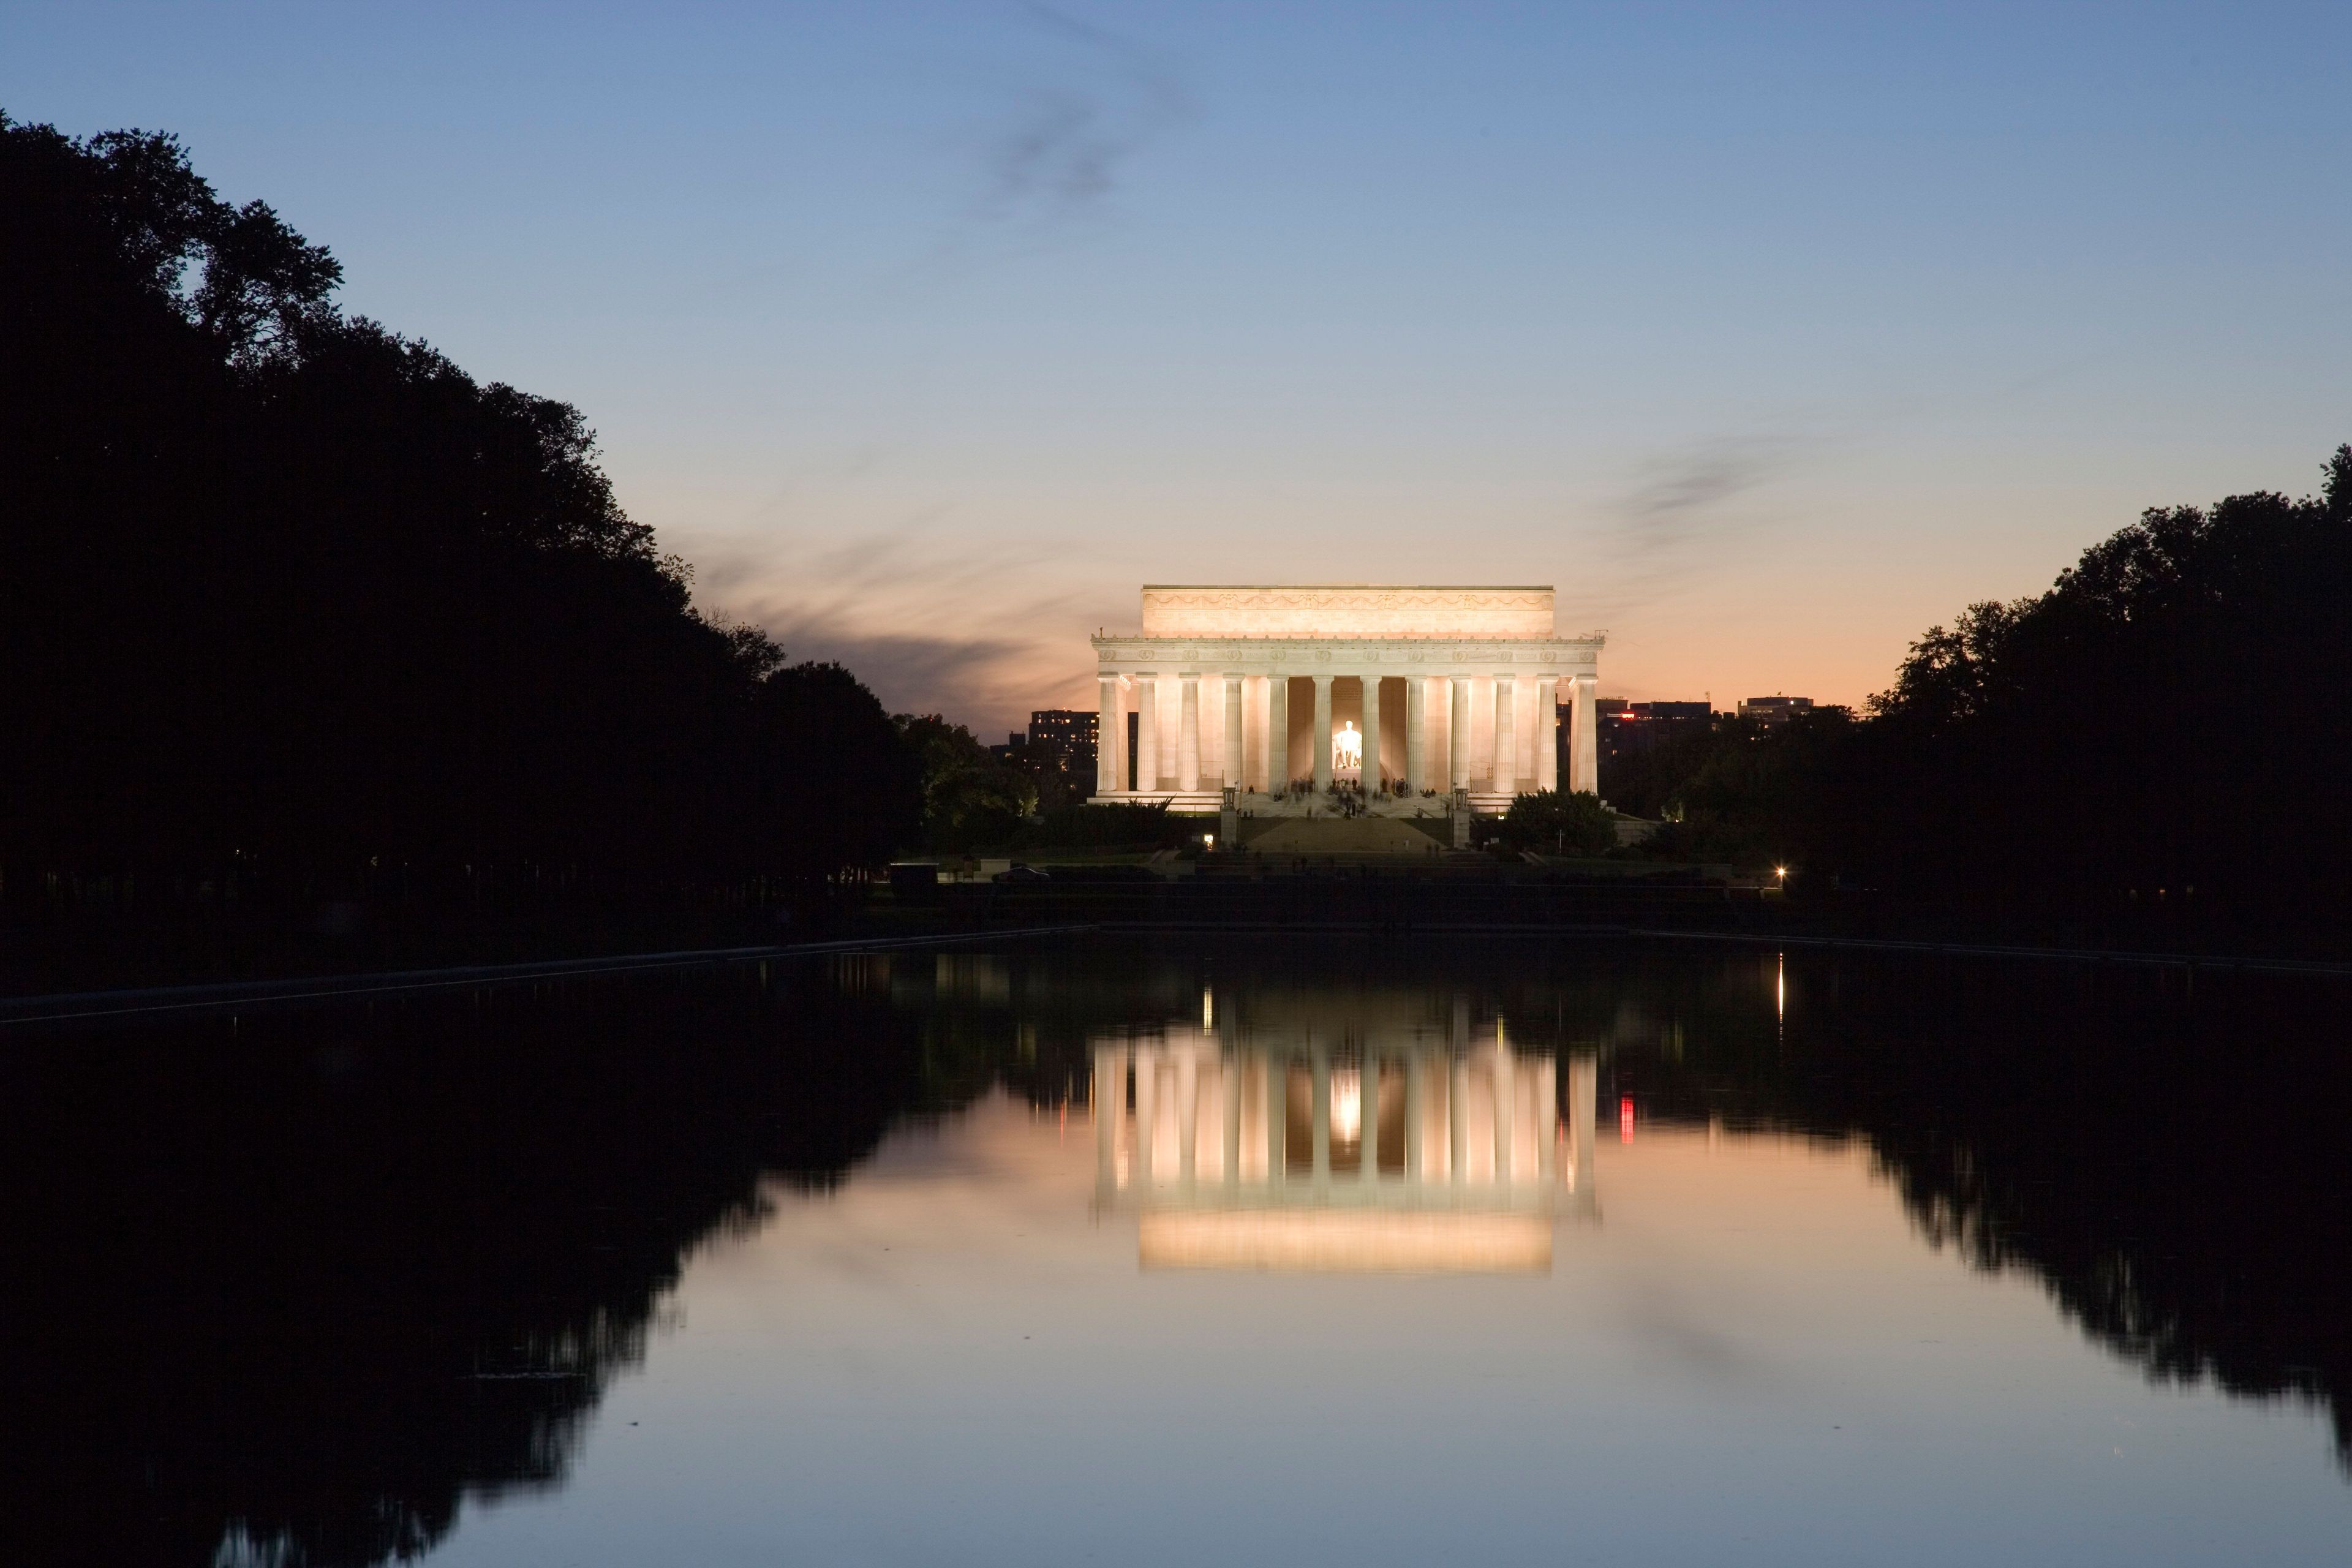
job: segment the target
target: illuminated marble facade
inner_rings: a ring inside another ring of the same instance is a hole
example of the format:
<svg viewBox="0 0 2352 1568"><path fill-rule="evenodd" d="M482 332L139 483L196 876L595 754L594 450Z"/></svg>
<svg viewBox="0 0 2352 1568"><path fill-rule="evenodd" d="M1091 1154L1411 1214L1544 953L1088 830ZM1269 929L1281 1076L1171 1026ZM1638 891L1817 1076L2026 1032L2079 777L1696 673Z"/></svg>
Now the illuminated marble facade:
<svg viewBox="0 0 2352 1568"><path fill-rule="evenodd" d="M1572 702L1568 789L1598 788L1593 697L1602 636L1557 637L1551 586L1146 585L1139 633L1097 635L1100 733L1115 742L1097 747L1097 799L1172 800L1178 809L1213 809L1224 788L1270 795L1297 782L1323 790L1345 782L1420 796L1462 791L1476 808L1500 811L1516 793L1559 787L1556 735L1560 700ZM1353 724L1363 739L1360 768L1335 758L1334 728ZM1132 763L1124 738L1129 712L1138 720Z"/></svg>
<svg viewBox="0 0 2352 1568"><path fill-rule="evenodd" d="M1594 1214L1595 1058L1517 1051L1501 1023L1475 1040L1463 1014L1450 1029L1266 1027L1178 1029L1095 1042L1092 1091L1098 1208L1137 1215L1139 1259L1147 1267L1389 1272L1521 1272L1548 1270L1557 1218Z"/></svg>

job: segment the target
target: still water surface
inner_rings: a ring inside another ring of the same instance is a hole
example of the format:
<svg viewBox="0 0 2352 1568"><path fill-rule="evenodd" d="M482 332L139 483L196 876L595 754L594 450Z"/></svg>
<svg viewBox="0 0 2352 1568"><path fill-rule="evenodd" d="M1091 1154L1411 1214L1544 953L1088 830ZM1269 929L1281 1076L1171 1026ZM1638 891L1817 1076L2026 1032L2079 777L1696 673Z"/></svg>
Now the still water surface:
<svg viewBox="0 0 2352 1568"><path fill-rule="evenodd" d="M1625 1563L2339 1563L2352 1559L2344 1074L2327 986L1620 949L1433 951L1298 945L1181 952L1110 945L841 961L13 1041L6 1214L12 1562L547 1563L1413 1562L1601 1556Z"/></svg>

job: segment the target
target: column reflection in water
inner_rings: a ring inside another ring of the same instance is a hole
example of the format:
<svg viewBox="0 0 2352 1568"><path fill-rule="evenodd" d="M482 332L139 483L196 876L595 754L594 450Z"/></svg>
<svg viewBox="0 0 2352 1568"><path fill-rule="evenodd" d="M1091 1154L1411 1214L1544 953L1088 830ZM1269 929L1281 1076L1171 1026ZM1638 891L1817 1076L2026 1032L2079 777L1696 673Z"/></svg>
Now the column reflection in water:
<svg viewBox="0 0 2352 1568"><path fill-rule="evenodd" d="M1460 1009L1450 1026L1329 1037L1304 1029L1181 1028L1097 1043L1094 1051L1098 1209L1138 1216L1139 1261L1147 1267L1328 1271L1548 1272L1556 1223L1597 1215L1593 1167L1596 1059L1590 1054L1559 1057L1514 1048L1502 1026L1474 1045Z"/></svg>

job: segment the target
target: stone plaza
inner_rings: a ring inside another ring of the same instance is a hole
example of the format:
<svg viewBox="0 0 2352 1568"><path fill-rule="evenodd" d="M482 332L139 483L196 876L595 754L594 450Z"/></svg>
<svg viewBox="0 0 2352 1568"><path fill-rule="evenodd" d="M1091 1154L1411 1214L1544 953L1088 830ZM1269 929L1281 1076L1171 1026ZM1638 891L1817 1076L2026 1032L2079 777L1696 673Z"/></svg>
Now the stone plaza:
<svg viewBox="0 0 2352 1568"><path fill-rule="evenodd" d="M1177 812L1216 812L1227 788L1251 811L1360 791L1361 810L1412 813L1445 795L1483 813L1500 813L1516 795L1540 789L1597 790L1595 695L1602 636L1556 636L1552 586L1145 585L1139 633L1095 636L1099 688L1097 801L1168 802ZM1567 780L1559 780L1558 714L1563 697L1571 708Z"/></svg>

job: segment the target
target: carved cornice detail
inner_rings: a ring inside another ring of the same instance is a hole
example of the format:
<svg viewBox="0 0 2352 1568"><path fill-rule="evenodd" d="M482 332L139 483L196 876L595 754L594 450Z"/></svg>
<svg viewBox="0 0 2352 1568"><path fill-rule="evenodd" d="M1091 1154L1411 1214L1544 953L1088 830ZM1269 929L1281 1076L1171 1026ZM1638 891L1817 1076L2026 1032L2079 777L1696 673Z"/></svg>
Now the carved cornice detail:
<svg viewBox="0 0 2352 1568"><path fill-rule="evenodd" d="M1491 678L1497 667L1533 666L1536 673L1559 679L1593 679L1603 638L1499 638L1437 644L1412 638L1237 638L1223 640L1138 637L1094 638L1098 664L1117 673L1141 674L1213 667L1256 675L1307 667L1349 674L1409 665L1430 676Z"/></svg>
<svg viewBox="0 0 2352 1568"><path fill-rule="evenodd" d="M1330 637L1538 637L1552 635L1555 591L1546 584L1497 586L1318 584L1215 585L1147 585L1142 591L1143 627L1147 634L1162 637L1238 636Z"/></svg>

